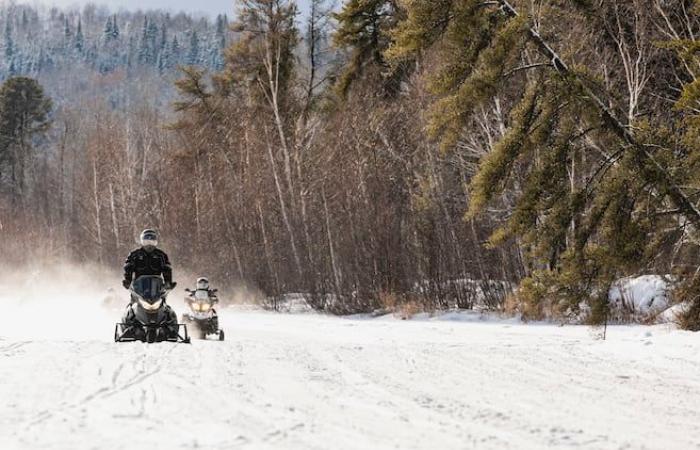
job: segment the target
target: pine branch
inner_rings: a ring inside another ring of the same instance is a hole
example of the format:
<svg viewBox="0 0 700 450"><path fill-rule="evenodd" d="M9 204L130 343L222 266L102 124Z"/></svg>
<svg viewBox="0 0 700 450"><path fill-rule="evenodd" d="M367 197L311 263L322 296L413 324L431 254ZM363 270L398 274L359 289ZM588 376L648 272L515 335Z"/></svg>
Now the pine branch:
<svg viewBox="0 0 700 450"><path fill-rule="evenodd" d="M652 179L658 176L663 182L670 198L686 219L693 223L700 223L700 211L690 200L680 187L676 184L667 170L651 153L645 145L639 142L625 125L618 119L614 113L596 93L584 83L578 75L572 71L557 53L534 28L528 27L528 33L540 52L551 61L552 66L564 77L572 80L579 89L590 99L600 112L604 123L612 132L627 144L635 153L640 169L645 176ZM497 0L503 13L510 19L519 17L517 10L506 0ZM647 167L646 162L650 162L652 167Z"/></svg>

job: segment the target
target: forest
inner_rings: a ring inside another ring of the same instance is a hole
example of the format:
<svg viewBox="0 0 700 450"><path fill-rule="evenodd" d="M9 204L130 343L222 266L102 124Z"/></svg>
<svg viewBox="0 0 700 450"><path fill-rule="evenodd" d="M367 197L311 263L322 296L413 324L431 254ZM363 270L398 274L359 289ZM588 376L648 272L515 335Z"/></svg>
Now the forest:
<svg viewBox="0 0 700 450"><path fill-rule="evenodd" d="M477 307L519 314L524 318L598 323L608 318L610 284L623 277L656 273L673 279L673 301L687 304L680 322L684 328L700 330L700 235L700 2L693 0L346 0L312 0L309 16L301 16L294 0L238 0L230 14L214 19L155 11L114 14L94 5L72 10L44 9L10 3L0 7L3 58L0 64L0 265L83 263L119 270L142 228L156 228L179 273L206 273L221 284L258 290L271 301L290 293L303 293L316 309L341 314L400 308L428 311Z"/></svg>

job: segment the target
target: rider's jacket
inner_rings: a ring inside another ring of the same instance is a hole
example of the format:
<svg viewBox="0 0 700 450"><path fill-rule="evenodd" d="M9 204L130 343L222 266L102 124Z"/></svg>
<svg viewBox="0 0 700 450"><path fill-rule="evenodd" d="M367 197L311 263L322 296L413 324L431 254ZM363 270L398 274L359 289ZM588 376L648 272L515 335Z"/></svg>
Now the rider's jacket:
<svg viewBox="0 0 700 450"><path fill-rule="evenodd" d="M189 297L195 298L196 292L201 291L206 291L208 296L214 303L218 302L218 298L214 290L210 289L195 289L189 293Z"/></svg>
<svg viewBox="0 0 700 450"><path fill-rule="evenodd" d="M139 248L130 253L125 262L124 269L124 274L125 280L130 281L144 275L151 276L162 276L166 284L172 284L172 268L167 254L159 249L155 249L148 253L144 248Z"/></svg>

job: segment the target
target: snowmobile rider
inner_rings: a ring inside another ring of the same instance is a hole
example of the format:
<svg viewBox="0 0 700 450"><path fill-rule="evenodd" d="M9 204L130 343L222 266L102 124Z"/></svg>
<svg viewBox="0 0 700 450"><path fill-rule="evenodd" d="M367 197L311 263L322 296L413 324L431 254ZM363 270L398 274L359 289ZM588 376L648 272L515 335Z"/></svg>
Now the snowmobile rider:
<svg viewBox="0 0 700 450"><path fill-rule="evenodd" d="M209 298L214 303L218 303L218 298L216 294L217 290L211 290L208 278L204 277L199 277L196 282L196 287L194 291L189 291L189 297L194 297L197 291L206 291Z"/></svg>
<svg viewBox="0 0 700 450"><path fill-rule="evenodd" d="M218 289L210 289L210 284L208 278L204 277L199 277L196 282L196 286L195 290L187 290L189 295L185 300L193 311L194 312L207 313L207 310L192 308L197 302L198 299L197 292L204 292L209 300L210 309L209 314L211 314L208 325L209 326L212 334L222 331L219 328L218 314L216 310L213 306L219 302L217 294Z"/></svg>
<svg viewBox="0 0 700 450"><path fill-rule="evenodd" d="M172 280L172 268L167 254L158 248L158 237L157 232L151 229L147 229L142 232L140 237L141 247L130 253L126 260L124 267L124 277L123 284L126 289L130 289L132 281L142 276L162 276L165 283L165 287L169 290L173 289L176 285Z"/></svg>

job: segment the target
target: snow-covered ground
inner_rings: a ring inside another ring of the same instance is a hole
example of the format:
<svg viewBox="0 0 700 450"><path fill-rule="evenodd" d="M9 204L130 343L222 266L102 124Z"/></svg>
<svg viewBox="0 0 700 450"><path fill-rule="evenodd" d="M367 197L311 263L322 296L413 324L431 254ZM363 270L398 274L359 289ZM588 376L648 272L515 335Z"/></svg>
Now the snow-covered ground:
<svg viewBox="0 0 700 450"><path fill-rule="evenodd" d="M272 449L505 449L574 448L597 449L700 449L700 335L672 330L669 326L610 328L607 341L598 340L589 328L520 324L513 321L480 321L476 316L452 314L443 320L347 319L313 315L286 315L229 308L224 314L227 342L195 341L192 345L111 343L111 323L115 316L83 304L80 317L93 323L70 322L67 309L50 309L54 322L45 322L42 329L32 329L32 312L46 318L29 303L0 316L0 449Z"/></svg>

